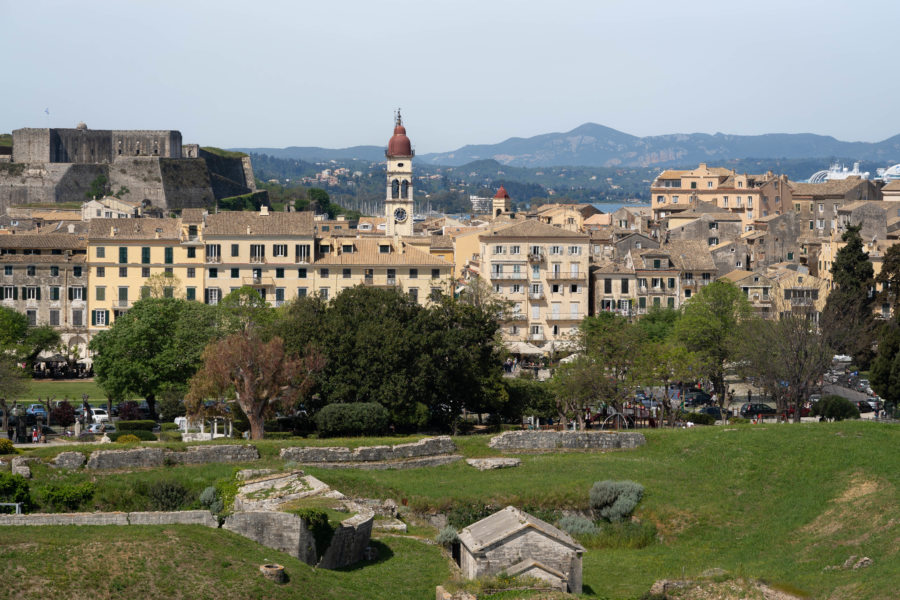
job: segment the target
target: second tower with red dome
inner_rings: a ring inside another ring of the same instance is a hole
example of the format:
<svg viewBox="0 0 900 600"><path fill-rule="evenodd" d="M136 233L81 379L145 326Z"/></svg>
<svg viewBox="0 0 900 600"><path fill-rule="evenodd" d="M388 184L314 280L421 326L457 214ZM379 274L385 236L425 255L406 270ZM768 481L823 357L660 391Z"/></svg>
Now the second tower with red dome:
<svg viewBox="0 0 900 600"><path fill-rule="evenodd" d="M389 141L385 154L387 161L387 188L385 204L386 234L390 236L413 236L413 203L412 160L414 153L402 122L399 108L396 115L396 121L393 135Z"/></svg>

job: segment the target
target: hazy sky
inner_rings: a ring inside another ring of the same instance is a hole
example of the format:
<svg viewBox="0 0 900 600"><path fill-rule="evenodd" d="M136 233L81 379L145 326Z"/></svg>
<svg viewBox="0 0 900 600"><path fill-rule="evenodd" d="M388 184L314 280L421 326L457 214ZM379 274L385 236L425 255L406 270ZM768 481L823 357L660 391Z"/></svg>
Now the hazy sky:
<svg viewBox="0 0 900 600"><path fill-rule="evenodd" d="M900 52L898 0L843 2L827 0L598 0L538 2L485 0L355 1L110 0L100 1L0 0L4 55L0 133L23 127L74 127L80 120L97 129L179 129L185 141L225 147L386 145L392 130L392 112L400 105L410 137L419 153L451 150L468 143L495 143L510 137L569 130L589 120L637 135L689 132L752 134L775 132L807 132L831 135L843 140L877 141L899 133L900 80L895 71Z"/></svg>

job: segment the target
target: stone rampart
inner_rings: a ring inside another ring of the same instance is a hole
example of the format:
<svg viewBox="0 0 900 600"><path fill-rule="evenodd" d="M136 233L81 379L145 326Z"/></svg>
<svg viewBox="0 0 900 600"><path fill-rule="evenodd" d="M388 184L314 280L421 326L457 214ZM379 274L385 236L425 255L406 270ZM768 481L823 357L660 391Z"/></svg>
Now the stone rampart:
<svg viewBox="0 0 900 600"><path fill-rule="evenodd" d="M555 431L509 431L492 438L489 443L489 447L500 450L588 450L597 449L604 450L633 448L646 444L646 439L642 434L634 432L619 433L615 432Z"/></svg>
<svg viewBox="0 0 900 600"><path fill-rule="evenodd" d="M253 445L209 445L205 446L189 446L182 452L153 448L140 448L128 450L102 450L92 452L86 466L89 469L124 469L162 466L166 464L197 464L250 462L260 459L258 450ZM76 468L80 465L74 455L79 453L66 452L59 455L53 462L58 466L64 468Z"/></svg>
<svg viewBox="0 0 900 600"><path fill-rule="evenodd" d="M369 545L374 521L374 512L360 513L341 522L341 526L335 530L330 544L317 565L326 569L335 569L351 565L364 559L366 549Z"/></svg>
<svg viewBox="0 0 900 600"><path fill-rule="evenodd" d="M236 512L226 518L223 528L270 548L285 552L311 565L315 565L317 556L314 537L307 527L305 520L295 515L278 512L258 511L260 512Z"/></svg>
<svg viewBox="0 0 900 600"><path fill-rule="evenodd" d="M390 446L373 446L361 447L351 450L346 447L292 447L281 449L280 457L286 460L292 460L302 464L335 463L351 462L355 463L396 461L413 458L430 457L451 454L456 451L456 446L448 435L430 438L426 438L413 443Z"/></svg>
<svg viewBox="0 0 900 600"><path fill-rule="evenodd" d="M186 525L200 525L212 528L218 528L218 520L207 510L193 510L189 511L161 512L137 512L127 513L128 521L130 525L167 525L171 524Z"/></svg>
<svg viewBox="0 0 900 600"><path fill-rule="evenodd" d="M76 513L40 513L16 515L0 515L0 526L13 525L29 525L33 526L50 525L60 526L65 525L167 525L171 524L194 525L201 525L213 528L219 527L216 518L207 510L193 510L191 511L159 512L134 512L130 513L118 512Z"/></svg>
<svg viewBox="0 0 900 600"><path fill-rule="evenodd" d="M251 445L206 445L204 446L189 446L182 452L171 451L166 453L164 458L166 462L181 464L233 463L257 461L260 457L259 452L255 446Z"/></svg>
<svg viewBox="0 0 900 600"><path fill-rule="evenodd" d="M93 451L87 463L86 468L91 469L121 469L155 467L162 467L165 463L163 448L136 448L138 449L123 450Z"/></svg>

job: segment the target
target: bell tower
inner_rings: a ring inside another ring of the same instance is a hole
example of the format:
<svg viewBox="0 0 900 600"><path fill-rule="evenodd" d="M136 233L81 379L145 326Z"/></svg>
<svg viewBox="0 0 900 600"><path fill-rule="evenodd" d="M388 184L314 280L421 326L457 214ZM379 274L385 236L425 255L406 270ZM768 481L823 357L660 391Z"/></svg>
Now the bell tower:
<svg viewBox="0 0 900 600"><path fill-rule="evenodd" d="M386 234L392 237L413 235L413 198L412 165L413 151L398 108L395 119L395 126L393 135L390 139L385 155L387 160L387 185L385 205L386 229Z"/></svg>

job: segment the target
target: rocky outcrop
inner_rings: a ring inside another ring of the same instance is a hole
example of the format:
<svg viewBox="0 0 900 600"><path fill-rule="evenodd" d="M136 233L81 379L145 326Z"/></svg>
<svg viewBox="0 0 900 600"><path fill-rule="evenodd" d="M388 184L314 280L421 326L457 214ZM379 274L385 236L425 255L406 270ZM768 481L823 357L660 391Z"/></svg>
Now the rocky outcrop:
<svg viewBox="0 0 900 600"><path fill-rule="evenodd" d="M489 447L500 450L588 450L597 449L604 450L634 448L646 444L646 439L642 434L633 432L619 433L615 432L557 431L509 431L492 438L489 443Z"/></svg>

